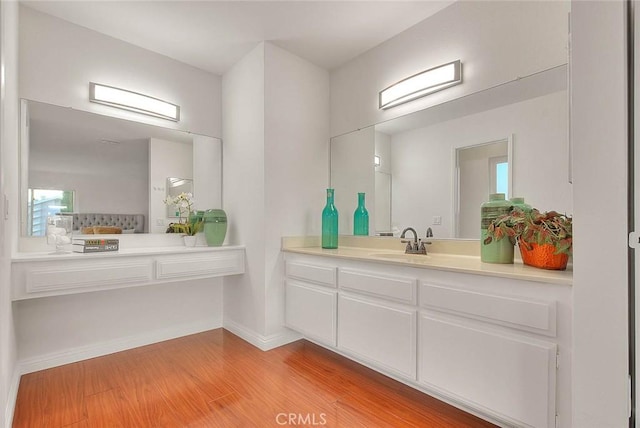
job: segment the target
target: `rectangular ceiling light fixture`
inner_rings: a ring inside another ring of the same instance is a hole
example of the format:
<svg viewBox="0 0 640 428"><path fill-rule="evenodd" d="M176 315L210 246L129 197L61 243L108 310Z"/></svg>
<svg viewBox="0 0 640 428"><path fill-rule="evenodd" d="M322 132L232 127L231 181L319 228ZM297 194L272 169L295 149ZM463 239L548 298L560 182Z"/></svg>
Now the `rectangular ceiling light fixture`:
<svg viewBox="0 0 640 428"><path fill-rule="evenodd" d="M379 109L387 109L458 84L462 83L462 68L461 61L458 60L426 70L404 79L390 86L379 92Z"/></svg>
<svg viewBox="0 0 640 428"><path fill-rule="evenodd" d="M180 120L180 106L152 97L138 93L110 86L90 82L90 101L93 102L152 116L177 122Z"/></svg>

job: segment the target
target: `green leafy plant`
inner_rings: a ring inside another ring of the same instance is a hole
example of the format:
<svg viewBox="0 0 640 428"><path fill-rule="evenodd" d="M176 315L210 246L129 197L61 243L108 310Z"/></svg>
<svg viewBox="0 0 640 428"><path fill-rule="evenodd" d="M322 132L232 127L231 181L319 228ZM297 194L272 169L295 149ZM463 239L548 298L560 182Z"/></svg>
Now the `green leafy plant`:
<svg viewBox="0 0 640 428"><path fill-rule="evenodd" d="M550 244L556 248L555 254L565 254L570 255L572 250L572 217L552 211L542 213L535 209L527 212L515 207L510 213L500 216L489 225L484 243L489 245L494 239L498 241L504 238L509 238L514 245L516 241L521 245L525 245L527 249L531 249L532 242L538 245Z"/></svg>
<svg viewBox="0 0 640 428"><path fill-rule="evenodd" d="M203 221L199 220L198 221L183 223L173 223L169 225L167 232L170 233L180 233L185 234L189 236L193 236L199 232L203 231L203 225L204 225Z"/></svg>
<svg viewBox="0 0 640 428"><path fill-rule="evenodd" d="M170 224L167 229L166 233L180 233L192 236L203 230L203 220L190 220L194 201L192 193L183 192L174 197L168 196L162 201L167 205L176 207L178 210L179 222Z"/></svg>

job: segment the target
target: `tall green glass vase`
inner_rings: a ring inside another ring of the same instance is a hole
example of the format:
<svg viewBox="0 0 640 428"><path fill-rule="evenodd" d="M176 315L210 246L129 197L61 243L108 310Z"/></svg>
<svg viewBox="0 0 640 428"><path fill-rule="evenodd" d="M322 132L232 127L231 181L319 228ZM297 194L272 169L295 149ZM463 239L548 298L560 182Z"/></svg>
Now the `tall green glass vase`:
<svg viewBox="0 0 640 428"><path fill-rule="evenodd" d="M510 212L513 204L505 199L505 194L500 193L490 194L490 200L481 205L481 237L480 241L481 249L481 262L493 263L514 264L514 244L507 238L499 240L494 240L488 244L484 242L487 237L487 232L490 224L497 218Z"/></svg>
<svg viewBox="0 0 640 428"><path fill-rule="evenodd" d="M327 201L322 213L322 248L329 249L334 249L338 248L338 212L334 204L334 189L329 188L327 191Z"/></svg>
<svg viewBox="0 0 640 428"><path fill-rule="evenodd" d="M353 234L356 235L369 236L369 217L367 209L365 207L365 193L358 193L358 206L354 213L354 230Z"/></svg>

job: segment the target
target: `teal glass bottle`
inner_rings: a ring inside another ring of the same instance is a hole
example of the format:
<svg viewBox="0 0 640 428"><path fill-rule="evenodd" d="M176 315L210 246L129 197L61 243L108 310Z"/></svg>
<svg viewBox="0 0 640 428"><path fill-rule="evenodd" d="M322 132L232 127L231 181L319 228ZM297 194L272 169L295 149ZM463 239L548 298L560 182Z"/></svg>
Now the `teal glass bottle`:
<svg viewBox="0 0 640 428"><path fill-rule="evenodd" d="M365 207L365 193L358 193L358 206L354 213L354 235L369 236L369 217L367 209Z"/></svg>
<svg viewBox="0 0 640 428"><path fill-rule="evenodd" d="M330 188L327 191L327 201L322 213L322 248L329 249L334 249L338 248L338 212L334 204L334 189Z"/></svg>

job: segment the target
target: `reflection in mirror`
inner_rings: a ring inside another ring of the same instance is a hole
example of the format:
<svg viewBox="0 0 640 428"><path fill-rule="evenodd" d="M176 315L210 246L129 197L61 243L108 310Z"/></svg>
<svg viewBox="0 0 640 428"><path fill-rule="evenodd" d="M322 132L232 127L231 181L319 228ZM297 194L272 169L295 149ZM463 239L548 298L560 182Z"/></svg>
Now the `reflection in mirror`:
<svg viewBox="0 0 640 428"><path fill-rule="evenodd" d="M331 139L331 150L330 171L331 185L335 190L335 204L339 213L339 234L353 234L353 214L357 206L357 194L364 192L369 216L370 226L375 225L375 212L371 208L375 207L374 158L374 149L373 145L374 131L372 126L364 129ZM370 227L370 234L374 228Z"/></svg>
<svg viewBox="0 0 640 428"><path fill-rule="evenodd" d="M456 238L473 239L480 239L480 232L478 214L478 207L488 200L488 196L493 193L504 193L507 200L511 196L509 192L511 177L509 165L512 151L511 146L511 139L498 141L455 149L456 167L454 171L455 193L454 223L455 229L454 234Z"/></svg>
<svg viewBox="0 0 640 428"><path fill-rule="evenodd" d="M168 177L166 180L166 197L173 199L182 193L193 193L193 180L184 178ZM180 218L180 211L176 207L171 205L167 205L167 218Z"/></svg>
<svg viewBox="0 0 640 428"><path fill-rule="evenodd" d="M391 174L383 171L375 171L375 207L374 211L375 231L379 233L390 232L391 230L391 205L392 191Z"/></svg>
<svg viewBox="0 0 640 428"><path fill-rule="evenodd" d="M191 180L196 209L221 208L221 143L218 139L38 102L21 100L21 233L26 236L40 236L42 216L64 212L81 213L85 219L94 214L144 215L144 232L164 233L168 224L172 221L163 202L167 177L181 177ZM65 192L60 197L51 191Z"/></svg>
<svg viewBox="0 0 640 428"><path fill-rule="evenodd" d="M469 175L465 180L477 184L487 181L474 192L463 182L464 189L458 189L457 154L466 147L474 147L488 142L513 141L512 157L508 160L507 183L510 196L524 197L529 204L544 211L550 210L571 213L571 187L568 181L567 116L566 66L563 65L455 100L331 139L331 183L336 192L337 208L348 220L356 205L356 192L368 188L372 195L367 194L367 203L377 209L370 211L370 219L376 234L392 231L396 237L404 227L415 227L423 238L428 228L432 229L435 238L479 238L479 205L487 199L492 190L489 184L492 174L490 169L503 167L504 153L488 156L483 163L482 172L484 178ZM390 192L379 183L381 175L375 172L389 174ZM387 200L391 200L390 222L378 218L386 209ZM351 230L341 221L340 233L351 234ZM379 155L381 165L375 166L372 158ZM380 202L377 190L377 184L384 193Z"/></svg>
<svg viewBox="0 0 640 428"><path fill-rule="evenodd" d="M27 236L45 236L47 220L47 217L62 213L70 213L74 212L74 207L73 203L74 197L74 192L70 191L50 189L36 189L28 188L27 217Z"/></svg>

